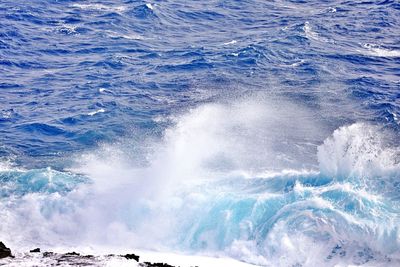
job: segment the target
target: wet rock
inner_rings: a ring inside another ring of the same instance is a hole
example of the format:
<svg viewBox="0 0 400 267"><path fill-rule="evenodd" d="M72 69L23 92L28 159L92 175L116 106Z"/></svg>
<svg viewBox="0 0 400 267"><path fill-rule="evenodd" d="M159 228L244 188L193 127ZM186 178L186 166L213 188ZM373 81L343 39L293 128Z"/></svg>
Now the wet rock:
<svg viewBox="0 0 400 267"><path fill-rule="evenodd" d="M140 256L133 254L127 254L125 255L121 255L121 256L126 258L127 259L132 259L138 262L139 262L139 260Z"/></svg>
<svg viewBox="0 0 400 267"><path fill-rule="evenodd" d="M69 252L64 254L66 256L80 256L80 254L75 252Z"/></svg>
<svg viewBox="0 0 400 267"><path fill-rule="evenodd" d="M0 242L0 258L11 257L12 257L11 250L5 246L3 242Z"/></svg>
<svg viewBox="0 0 400 267"><path fill-rule="evenodd" d="M94 256L92 255L85 255L81 256L81 257L89 259L94 258Z"/></svg>
<svg viewBox="0 0 400 267"><path fill-rule="evenodd" d="M138 263L140 256L132 253L123 255L118 255L113 254L100 256L88 255L82 255L76 252L60 253L46 251L41 254L43 257L43 261L46 262L46 266L102 266L110 260L115 257L121 259L120 257L126 258L128 260L134 260ZM15 258L11 254L11 251L4 244L0 242L0 258L9 256L14 258L10 261L12 261L13 266L22 266L31 259L37 260L37 255L29 254L24 254L21 258L21 254L19 257ZM157 263L143 262L138 264L138 266L143 267L177 267L175 266L161 262ZM32 253L41 253L40 248L36 248L29 251ZM7 252L7 256L3 256L3 251Z"/></svg>
<svg viewBox="0 0 400 267"><path fill-rule="evenodd" d="M176 267L174 266L170 265L166 263L156 263L144 262L144 264L140 266L147 267Z"/></svg>
<svg viewBox="0 0 400 267"><path fill-rule="evenodd" d="M52 252L44 252L43 255L43 257L50 257L54 255L54 253Z"/></svg>

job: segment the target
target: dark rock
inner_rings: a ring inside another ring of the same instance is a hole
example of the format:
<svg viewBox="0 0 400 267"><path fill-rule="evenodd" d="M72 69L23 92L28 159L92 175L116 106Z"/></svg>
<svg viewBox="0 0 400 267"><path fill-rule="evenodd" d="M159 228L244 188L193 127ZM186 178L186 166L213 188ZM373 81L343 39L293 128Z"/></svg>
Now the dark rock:
<svg viewBox="0 0 400 267"><path fill-rule="evenodd" d="M40 248L36 248L29 251L32 253L39 253L40 252Z"/></svg>
<svg viewBox="0 0 400 267"><path fill-rule="evenodd" d="M12 257L11 250L4 245L4 243L0 242L0 258L11 257Z"/></svg>
<svg viewBox="0 0 400 267"><path fill-rule="evenodd" d="M66 256L80 256L80 254L75 252L69 252L64 254Z"/></svg>
<svg viewBox="0 0 400 267"><path fill-rule="evenodd" d="M94 256L92 255L85 255L81 257L85 258L94 258Z"/></svg>
<svg viewBox="0 0 400 267"><path fill-rule="evenodd" d="M127 259L132 259L138 262L139 262L139 260L140 256L133 254L127 254L125 255L121 255L121 256L126 258Z"/></svg>
<svg viewBox="0 0 400 267"><path fill-rule="evenodd" d="M43 257L50 257L54 255L54 253L52 252L44 252L43 255Z"/></svg>
<svg viewBox="0 0 400 267"><path fill-rule="evenodd" d="M171 265L170 265L166 263L156 263L144 262L144 267L176 267Z"/></svg>

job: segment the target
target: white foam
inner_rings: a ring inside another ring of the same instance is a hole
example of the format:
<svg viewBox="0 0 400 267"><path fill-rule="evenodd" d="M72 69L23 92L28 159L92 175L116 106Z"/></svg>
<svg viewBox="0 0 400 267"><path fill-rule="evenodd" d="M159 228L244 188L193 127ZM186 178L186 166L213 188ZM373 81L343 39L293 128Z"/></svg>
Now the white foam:
<svg viewBox="0 0 400 267"><path fill-rule="evenodd" d="M329 13L336 13L337 11L338 10L334 7L330 7L328 10Z"/></svg>
<svg viewBox="0 0 400 267"><path fill-rule="evenodd" d="M132 40L142 40L144 39L143 36L140 35L135 33L130 33L124 34L116 32L110 31L106 31L107 35L112 38L122 38Z"/></svg>
<svg viewBox="0 0 400 267"><path fill-rule="evenodd" d="M0 160L0 172L7 171L9 171L11 169L10 164L9 162L1 162Z"/></svg>
<svg viewBox="0 0 400 267"><path fill-rule="evenodd" d="M267 171L256 174L244 174L241 176L247 177L270 178L286 176L314 176L319 174L319 171L315 170L307 169L284 169L280 171Z"/></svg>
<svg viewBox="0 0 400 267"><path fill-rule="evenodd" d="M0 158L0 172L17 171L24 171L24 169L20 167L16 166L15 165L13 162L15 160L14 157L9 157L11 158Z"/></svg>
<svg viewBox="0 0 400 267"><path fill-rule="evenodd" d="M308 21L307 20L304 24L303 29L305 35L308 39L317 41L329 43L333 43L333 40L331 40L327 38L322 36L317 32L314 29Z"/></svg>
<svg viewBox="0 0 400 267"><path fill-rule="evenodd" d="M0 111L0 118L6 119L10 119L12 115L13 114L11 110L2 110L4 111Z"/></svg>
<svg viewBox="0 0 400 267"><path fill-rule="evenodd" d="M378 45L374 44L364 44L364 48L366 48L366 50L362 52L368 55L374 56L377 57L400 57L400 50L395 50L391 49L383 48Z"/></svg>
<svg viewBox="0 0 400 267"><path fill-rule="evenodd" d="M238 42L235 40L230 41L223 44L225 45L230 45L235 44Z"/></svg>
<svg viewBox="0 0 400 267"><path fill-rule="evenodd" d="M168 118L173 124L158 142L141 143L145 152L137 156L146 161L142 163L133 162L123 149L126 144L103 145L96 151L79 156L74 171L89 176L93 184L83 185L67 194L29 194L19 199L13 199L0 203L0 232L4 241L22 248L34 244L51 247L55 245L73 247L77 244L103 244L118 247L168 250L181 229L177 228L182 221L200 224L198 214L190 214L203 208L211 196L204 192L193 191L190 185L233 176L273 179L284 176L317 176L315 144L321 139L321 127L311 111L285 101L275 102L261 98L246 98L235 103L207 104L190 110L186 113ZM390 219L391 213L381 222L383 211L371 209L375 217L360 219L357 214L342 211L335 202L323 197L327 193L337 191L353 196L358 200L366 199L380 206L384 202L382 197L352 182L351 178L347 184L337 177L358 176L365 177L386 174L392 170L399 170L394 148L388 147L384 141L386 135L380 132L380 128L363 123L338 128L318 149L319 165L322 175L334 177L331 184L314 187L295 183L293 190L294 203L289 202L265 223L271 226L255 225L249 220L240 222L240 226L249 230L239 237L226 243L220 252L232 257L260 265L287 266L298 264L305 266L328 265L352 263L352 256L326 263L326 257L339 242L355 242L356 246L348 243L349 248L361 247L365 241L378 251L393 253L399 244L396 218ZM201 236L213 250L219 249L212 233L206 232ZM282 191L272 193L261 192L253 197L258 201L281 196ZM231 266L235 263L221 261L220 263L207 262L204 266ZM229 221L233 213L230 209L222 210L224 220ZM187 263L192 265L193 257L188 257ZM346 252L350 255L357 255L355 250ZM183 198L177 193L187 193ZM19 236L12 235L18 229ZM250 239L249 231L255 235ZM194 234L188 233L188 239Z"/></svg>
<svg viewBox="0 0 400 267"><path fill-rule="evenodd" d="M137 254L140 254L143 260L141 261L160 262L166 262L169 264L176 266L184 266L215 267L225 266L238 267L251 267L256 265L254 265L238 261L231 258L223 257L215 257L196 255L185 255L173 253L152 252L148 251L141 251Z"/></svg>
<svg viewBox="0 0 400 267"><path fill-rule="evenodd" d="M106 11L121 12L126 10L126 8L127 7L123 6L107 5L95 3L96 4L80 4L76 3L71 5L74 7L86 10L95 10Z"/></svg>
<svg viewBox="0 0 400 267"><path fill-rule="evenodd" d="M62 26L58 27L58 31L60 31L68 34L72 34L76 33L76 30L78 26L76 25L65 24L61 24L61 25Z"/></svg>
<svg viewBox="0 0 400 267"><path fill-rule="evenodd" d="M230 173L243 172L249 177L254 174L277 175L281 170L288 175L305 173L308 169L303 166L308 161L310 165L315 164L315 147L310 147L304 143L304 139L318 139L320 131L308 110L284 101L274 102L258 97L240 100L236 103L222 104L207 104L191 110L184 114L170 118L174 123L165 133L163 138L158 142L140 143L143 149L149 144L149 153L138 156L148 164L143 167L129 161L130 157L117 145L103 145L96 151L77 157L77 166L71 170L87 175L93 184L83 185L64 197L57 195L28 195L15 205L12 216L4 215L1 233L11 232L5 227L19 225L26 221L32 220L37 222L23 234L25 240L13 240L20 243L39 242L52 242L73 244L79 240L95 243L101 242L146 247L156 246L164 240L170 238L176 218L164 216L170 212L171 205L165 205L165 199L174 199L174 195L185 182L207 179L226 178ZM50 217L46 218L41 214L44 205ZM87 114L93 116L106 110L100 109ZM66 212L62 207L68 207ZM176 203L179 207L179 198Z"/></svg>
<svg viewBox="0 0 400 267"><path fill-rule="evenodd" d="M319 128L308 118L312 117L306 110L288 103L273 104L261 99L248 99L234 104L207 104L192 110L183 115L171 118L176 124L167 130L161 143L151 143L148 150L154 152L142 156L147 158L147 166L136 168L118 146L104 145L95 153L90 153L78 158L78 166L72 170L86 175L92 179L93 184L79 188L66 199L64 205L72 205L70 215L76 219L62 220L58 223L53 221L54 226L48 226L49 231L55 227L59 229L58 233L65 241L74 243L74 239L83 238L93 243L106 242L113 244L129 244L142 247L154 247L164 240L169 238L177 218L164 216L175 206L179 206L179 199L166 206L165 199L174 199L173 195L183 184L200 179L220 179L236 172L245 174L249 177L256 174L271 177L275 175L294 175L309 174L311 170L294 167L302 167L307 160L307 146L297 151L302 144L297 144L295 140L303 140L303 136L312 139ZM77 223L85 225L80 232L73 234L61 222ZM31 211L37 210L31 207L26 216L35 216ZM290 160L280 155L285 153L290 154ZM32 204L40 206L40 202L31 199ZM308 153L314 153L313 147ZM292 120L295 113L297 120ZM308 160L313 163L313 156ZM286 144L287 140L295 142ZM295 158L302 159L298 163ZM57 209L52 209L56 215ZM57 240L53 237L47 240ZM139 233L146 233L145 237ZM49 221L43 225L52 223Z"/></svg>
<svg viewBox="0 0 400 267"><path fill-rule="evenodd" d="M104 88L99 88L98 92L99 90L99 93L101 93L113 94L115 93L111 90Z"/></svg>
<svg viewBox="0 0 400 267"><path fill-rule="evenodd" d="M291 67L297 67L305 63L305 61L303 60L299 60L301 61L295 62L289 65Z"/></svg>
<svg viewBox="0 0 400 267"><path fill-rule="evenodd" d="M86 115L90 116L93 116L99 113L103 113L107 110L103 109L101 109L91 112L90 112Z"/></svg>
<svg viewBox="0 0 400 267"><path fill-rule="evenodd" d="M317 40L319 40L319 34L317 32L313 31L313 28L312 27L308 21L307 20L304 24L303 29L305 34L307 38Z"/></svg>
<svg viewBox="0 0 400 267"><path fill-rule="evenodd" d="M146 5L145 3L146 7L150 9L150 10L154 10L154 8L152 4L150 3L146 3Z"/></svg>
<svg viewBox="0 0 400 267"><path fill-rule="evenodd" d="M399 116L394 112L391 112L392 115L394 120L397 124L400 124Z"/></svg>
<svg viewBox="0 0 400 267"><path fill-rule="evenodd" d="M318 158L321 172L327 175L338 177L365 177L380 176L399 171L400 167L398 160L399 156L397 148L391 147L384 142L388 140L381 131L379 127L363 123L356 123L349 126L342 127L336 130L331 137L324 141L323 145L318 148Z"/></svg>

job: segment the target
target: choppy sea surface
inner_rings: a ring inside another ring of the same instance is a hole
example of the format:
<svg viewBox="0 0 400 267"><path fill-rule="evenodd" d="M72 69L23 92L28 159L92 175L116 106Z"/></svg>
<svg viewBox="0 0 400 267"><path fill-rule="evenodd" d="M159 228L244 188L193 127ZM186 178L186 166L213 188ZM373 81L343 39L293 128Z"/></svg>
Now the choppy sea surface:
<svg viewBox="0 0 400 267"><path fill-rule="evenodd" d="M400 5L398 1L309 1L213 0L209 1L47 0L30 1L2 0L0 4L0 239L16 250L39 246L43 248L118 247L229 257L260 266L400 266Z"/></svg>

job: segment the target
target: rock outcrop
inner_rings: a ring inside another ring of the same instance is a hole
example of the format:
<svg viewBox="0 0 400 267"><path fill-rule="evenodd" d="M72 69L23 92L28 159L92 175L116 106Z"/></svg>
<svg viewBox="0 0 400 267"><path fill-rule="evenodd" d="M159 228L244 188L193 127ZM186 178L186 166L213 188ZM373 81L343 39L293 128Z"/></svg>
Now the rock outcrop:
<svg viewBox="0 0 400 267"><path fill-rule="evenodd" d="M11 250L5 246L3 242L0 242L0 258L12 257Z"/></svg>
<svg viewBox="0 0 400 267"><path fill-rule="evenodd" d="M133 254L127 254L125 255L121 255L121 256L126 258L127 259L132 259L138 262L139 262L139 260L140 256Z"/></svg>
<svg viewBox="0 0 400 267"><path fill-rule="evenodd" d="M161 262L157 263L145 262L139 262L140 256L132 253L123 255L115 255L113 254L100 256L90 255L82 255L76 252L59 253L46 251L41 253L42 257L42 262L43 266L75 265L76 266L90 266L88 265L97 266L102 265L109 260L113 258L124 258L128 260L134 260L139 263L138 266L143 267L175 267L166 263ZM35 257L36 261L38 259L37 255L33 255L33 253L40 253L42 249L37 248L30 250L29 253L22 253L15 258L11 253L11 250L5 246L1 241L0 244L0 259L10 257L13 259L4 259L5 262L11 263L15 266L23 265L31 259ZM0 265L2 265L1 261Z"/></svg>

